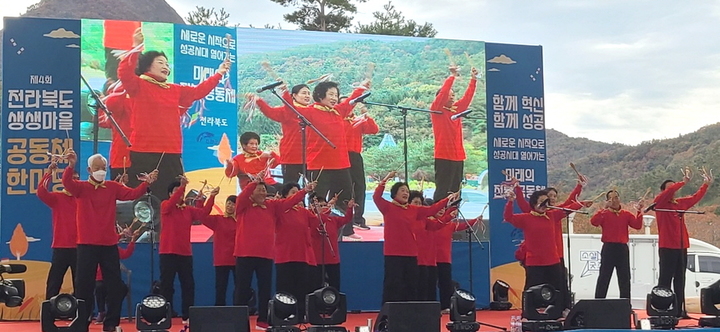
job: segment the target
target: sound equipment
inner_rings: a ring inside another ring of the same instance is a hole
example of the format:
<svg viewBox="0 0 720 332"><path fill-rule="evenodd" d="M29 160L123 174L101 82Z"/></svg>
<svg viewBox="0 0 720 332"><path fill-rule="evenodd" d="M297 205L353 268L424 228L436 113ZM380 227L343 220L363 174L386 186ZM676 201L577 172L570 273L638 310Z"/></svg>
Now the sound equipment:
<svg viewBox="0 0 720 332"><path fill-rule="evenodd" d="M577 302L571 310L565 320L565 329L630 329L632 325L631 322L632 309L629 299L588 299Z"/></svg>
<svg viewBox="0 0 720 332"><path fill-rule="evenodd" d="M413 302L387 302L383 305L374 325L374 332L404 332L408 331L419 332L440 332L441 307L439 302L423 301L417 301Z"/></svg>
<svg viewBox="0 0 720 332"><path fill-rule="evenodd" d="M250 332L248 306L190 306L190 330L193 332L216 332L220 331L227 332Z"/></svg>

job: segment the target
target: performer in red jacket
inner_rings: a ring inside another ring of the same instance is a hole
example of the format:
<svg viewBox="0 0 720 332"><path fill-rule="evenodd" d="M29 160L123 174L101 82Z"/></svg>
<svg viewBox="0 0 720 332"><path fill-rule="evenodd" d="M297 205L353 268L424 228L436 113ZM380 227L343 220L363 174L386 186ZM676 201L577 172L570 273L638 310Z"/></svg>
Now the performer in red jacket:
<svg viewBox="0 0 720 332"><path fill-rule="evenodd" d="M77 159L75 152L71 150L67 154L68 166L63 173L62 182L66 190L76 197L77 209L77 268L75 282L75 296L85 301L90 308L77 319L86 320L89 325L94 304L93 297L95 273L99 264L109 291L108 296L108 310L103 329L109 332L119 325L122 297L120 291L121 283L115 218L116 214L116 200L124 201L137 199L147 192L148 184L156 180L158 171L154 170L143 178L144 182L135 189L128 188L121 184L113 181L105 181L107 166L107 160L100 154L93 155L88 158L88 172L90 176L88 181L73 180L73 175Z"/></svg>
<svg viewBox="0 0 720 332"><path fill-rule="evenodd" d="M74 280L76 276L77 252L76 201L74 196L65 190L61 192L51 192L52 179L53 175L57 169L57 163L51 162L42 179L37 189L36 193L39 199L51 209L52 213L52 242L51 247L53 252L50 269L48 273L46 287L46 300L52 297L59 294L68 267ZM74 180L79 180L79 174L75 171L72 176Z"/></svg>
<svg viewBox="0 0 720 332"><path fill-rule="evenodd" d="M334 198L331 202L326 202L325 198L313 192L308 199L312 202L311 210L311 235L317 266L312 273L311 282L312 290L322 287L326 284L340 291L341 282L340 267L340 256L338 242L340 229L351 222L353 218L353 212L356 205L352 199L348 202L344 217L331 215L331 207L338 198ZM321 276L323 265L325 269L325 275ZM326 231L326 236L322 233Z"/></svg>
<svg viewBox="0 0 720 332"><path fill-rule="evenodd" d="M161 203L161 226L159 251L160 261L160 293L167 301L172 303L174 292L173 286L176 273L180 282L182 305L182 319L186 322L189 318L189 307L194 305L194 294L195 286L193 274L193 261L190 237L193 220L202 220L209 215L214 204L215 197L219 192L219 187L214 188L203 208L186 206L184 201L186 186L189 181L186 177L180 175L180 181L171 183L167 188L170 198Z"/></svg>
<svg viewBox="0 0 720 332"><path fill-rule="evenodd" d="M481 220L482 216L467 222L448 222L445 226L434 232L436 247L436 257L438 280L438 285L441 307L444 312L448 312L450 307L450 299L454 291L452 276L452 239L453 233L466 230L469 227L474 226L477 222ZM449 211L450 217L454 217L455 211Z"/></svg>
<svg viewBox="0 0 720 332"><path fill-rule="evenodd" d="M689 238L684 217L684 213L664 211L656 211L659 241L659 264L660 270L657 285L669 288L672 287L681 310L680 317L687 317L685 306L685 277L687 262L687 250L689 246ZM700 201L706 193L709 185L714 181L712 177L705 176L703 183L695 194L687 197L675 198L676 192L690 180L690 174L686 172L682 182L675 182L671 180L664 181L659 188L663 191L654 199L655 209L682 211L689 209Z"/></svg>
<svg viewBox="0 0 720 332"><path fill-rule="evenodd" d="M634 214L621 208L619 193L615 190L611 190L606 193L606 203L605 208L597 212L591 219L591 225L602 228L602 238L603 246L601 250L601 263L595 293L595 298L605 298L614 268L616 270L620 294L620 298L630 298L630 269L628 241L629 235L628 226L638 230L643 226L642 201L637 206L638 212Z"/></svg>
<svg viewBox="0 0 720 332"><path fill-rule="evenodd" d="M267 190L265 184L259 181L265 176L261 174L242 190L236 201L236 215L238 222L235 240L236 276L235 305L247 305L251 294L251 283L253 274L256 275L258 288L259 314L257 324L259 328L268 328L268 302L271 297L271 286L274 251L275 227L278 214L290 209L304 198L305 194L314 188L315 183L309 183L305 189L286 199L267 199Z"/></svg>
<svg viewBox="0 0 720 332"><path fill-rule="evenodd" d="M255 176L262 171L266 171L277 166L280 162L280 156L273 152L265 152L259 149L260 137L257 133L251 132L246 132L241 135L240 140L243 153L235 156L232 160L226 160L225 175L230 178L237 176L241 190L251 181L251 177ZM269 172L265 172L266 175L263 181L267 186L274 187L270 194L273 195L276 191L277 182L270 176Z"/></svg>
<svg viewBox="0 0 720 332"><path fill-rule="evenodd" d="M478 72L476 68L471 69L472 74L469 85L462 98L456 102L455 93L452 89L455 78L459 76L458 69L455 65L449 68L451 73L437 93L430 109L434 111L440 111L440 114L432 113L431 118L435 142L434 146L436 190L433 198L436 202L449 192L459 191L463 177L463 166L466 156L463 144L463 137L462 118L453 120L452 116L464 111L469 107L475 92L477 81Z"/></svg>
<svg viewBox="0 0 720 332"><path fill-rule="evenodd" d="M170 71L168 60L163 52L148 51L141 55L136 51L126 55L119 65L118 75L132 100L132 130L130 153L131 165L128 171L130 177L129 185L133 187L137 185L136 175L158 168L160 177L151 188L155 195L162 200L168 199L166 189L170 183L174 182L177 176L184 173L181 157L182 147L181 117L194 101L203 98L218 85L220 80L229 70L231 63L229 58L222 62L214 75L194 86L180 85L167 82ZM141 29L137 29L133 37L133 46L136 50L145 41Z"/></svg>
<svg viewBox="0 0 720 332"><path fill-rule="evenodd" d="M384 229L384 268L383 303L388 302L419 300L417 278L419 268L417 259L418 253L418 245L414 228L419 219L434 215L447 205L448 200L456 200L457 194L452 194L430 206L419 206L409 205L409 188L406 182L396 182L390 190L392 201L388 201L382 198L386 182L395 177L395 172L391 172L380 182L373 195L373 199L379 210L383 215Z"/></svg>
<svg viewBox="0 0 720 332"><path fill-rule="evenodd" d="M366 230L370 229L366 224L365 218L363 217L365 205L366 177L363 158L361 153L363 149L363 135L373 135L379 133L379 127L373 118L367 113L367 109L364 105L360 105L360 115L355 117L354 112L345 118L347 146L349 155L351 180L354 191L354 197L358 198L357 203L357 209L354 214L353 225ZM350 230L343 229L343 235L348 236L353 233L351 228ZM353 227L350 225L345 228Z"/></svg>
<svg viewBox="0 0 720 332"><path fill-rule="evenodd" d="M229 280L235 280L235 260L233 255L235 239L235 234L237 225L235 213L235 207L236 195L229 195L226 200L224 215L210 215L202 219L202 223L207 227L213 231L213 264L215 268L215 306L226 306L226 295L228 284L228 279L231 273L233 277Z"/></svg>

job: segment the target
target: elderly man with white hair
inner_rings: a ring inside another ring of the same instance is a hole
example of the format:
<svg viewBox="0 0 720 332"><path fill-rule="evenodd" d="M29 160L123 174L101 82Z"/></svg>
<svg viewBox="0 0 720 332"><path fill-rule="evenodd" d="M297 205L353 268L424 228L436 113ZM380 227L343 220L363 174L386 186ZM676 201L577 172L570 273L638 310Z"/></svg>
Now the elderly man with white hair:
<svg viewBox="0 0 720 332"><path fill-rule="evenodd" d="M93 305L93 295L96 270L99 264L108 290L108 309L106 318L103 323L103 331L115 331L115 327L119 325L122 296L119 292L121 288L121 279L117 246L118 240L115 217L117 200L125 201L137 199L147 191L148 185L157 178L157 169L144 177L142 184L136 188L132 189L113 181L105 181L107 170L107 160L100 154L91 155L88 159L88 171L90 175L88 181L74 180L73 175L77 159L76 153L70 149L67 156L68 166L63 173L62 183L66 190L76 198L77 206L77 266L75 284L75 294L77 298L85 300L88 310L84 313L85 317L77 317L88 321L88 329Z"/></svg>

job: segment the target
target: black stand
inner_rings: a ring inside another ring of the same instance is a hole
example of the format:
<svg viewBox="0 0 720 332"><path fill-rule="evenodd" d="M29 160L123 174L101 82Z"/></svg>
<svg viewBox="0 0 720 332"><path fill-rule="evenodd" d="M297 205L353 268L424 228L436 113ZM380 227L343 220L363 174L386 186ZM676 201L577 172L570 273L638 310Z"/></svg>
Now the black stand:
<svg viewBox="0 0 720 332"><path fill-rule="evenodd" d="M679 228L680 246L682 249L684 246L684 235L682 230L685 222L684 215L688 213L691 214L705 214L705 211L683 210L671 209L653 208L654 211L659 212L664 212L677 213L681 221L678 227ZM687 316L687 312L685 308L685 297L683 297L682 302L678 304L680 311L680 315ZM685 258L687 262L687 252ZM687 234L687 229L684 233Z"/></svg>
<svg viewBox="0 0 720 332"><path fill-rule="evenodd" d="M307 178L307 135L306 128L309 127L322 139L326 142L334 149L337 147L316 127L289 102L280 96L274 89L270 89L271 93L280 99L286 107L293 111L296 115L298 119L298 123L300 127L301 132L302 158L302 169L303 177Z"/></svg>
<svg viewBox="0 0 720 332"><path fill-rule="evenodd" d="M566 226L568 230L567 247L566 253L567 261L567 266L568 296L572 297L571 304L574 304L574 299L572 289L572 281L571 258L571 242L569 230L570 219L569 217L571 213L590 214L588 212L561 207L552 206L548 206L548 209L554 209L563 211L565 214Z"/></svg>
<svg viewBox="0 0 720 332"><path fill-rule="evenodd" d="M83 76L81 74L81 78L86 87L89 89L90 95L95 100L97 108L98 109L103 111L111 122L114 128L120 135L127 146L131 148L131 143L116 121L107 107L101 99L99 95L95 92ZM94 119L93 147L93 152L95 155L98 151L98 140L99 130L98 126L99 116L99 112L96 112Z"/></svg>
<svg viewBox="0 0 720 332"><path fill-rule="evenodd" d="M321 270L321 279L320 288L325 287L325 244L326 240L330 248L331 253L335 258L336 254L332 246L332 243L328 235L326 225L322 218L321 211L319 207L313 204L314 209L319 221L319 227L318 231L324 239L321 243L321 251L322 253L320 262Z"/></svg>
<svg viewBox="0 0 720 332"><path fill-rule="evenodd" d="M157 249L157 245L155 237L155 213L152 203L152 191L148 185L146 196L148 207L150 213L149 228L148 232L150 233L149 239L150 247L150 273L151 277L150 294L159 294L159 282L156 282L154 275L154 265L155 267L154 253Z"/></svg>
<svg viewBox="0 0 720 332"><path fill-rule="evenodd" d="M404 143L403 147L404 161L404 176L406 183L409 179L408 168L408 155L407 132L407 117L408 111L412 111L430 113L442 114L443 112L424 109L402 106L398 105L394 105L364 101L363 103L367 105L371 105L388 107L390 110L395 109L399 109L403 117L403 139Z"/></svg>

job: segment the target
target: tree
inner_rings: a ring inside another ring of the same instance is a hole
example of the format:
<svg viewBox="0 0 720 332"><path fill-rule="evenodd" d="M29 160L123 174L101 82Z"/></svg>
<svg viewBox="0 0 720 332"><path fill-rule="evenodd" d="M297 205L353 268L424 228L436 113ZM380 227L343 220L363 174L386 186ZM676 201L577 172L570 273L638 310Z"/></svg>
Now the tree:
<svg viewBox="0 0 720 332"><path fill-rule="evenodd" d="M384 5L385 12L376 11L372 14L377 21L365 25L358 23L355 33L394 35L420 37L435 37L437 33L432 24L427 22L422 25L418 24L413 20L409 20L404 17L400 11L396 10L391 1Z"/></svg>
<svg viewBox="0 0 720 332"><path fill-rule="evenodd" d="M298 25L301 30L320 31L328 31L337 32L350 27L353 16L347 15L357 13L357 8L352 2L364 3L368 0L270 0L285 7L292 6L300 6L297 10L291 13L284 15L284 19L288 22Z"/></svg>
<svg viewBox="0 0 720 332"><path fill-rule="evenodd" d="M207 8L200 6L196 6L196 9L188 14L188 16L184 19L191 25L198 25L221 26L228 26L229 22L229 18L230 14L226 12L224 8L222 8L216 12L214 8Z"/></svg>

